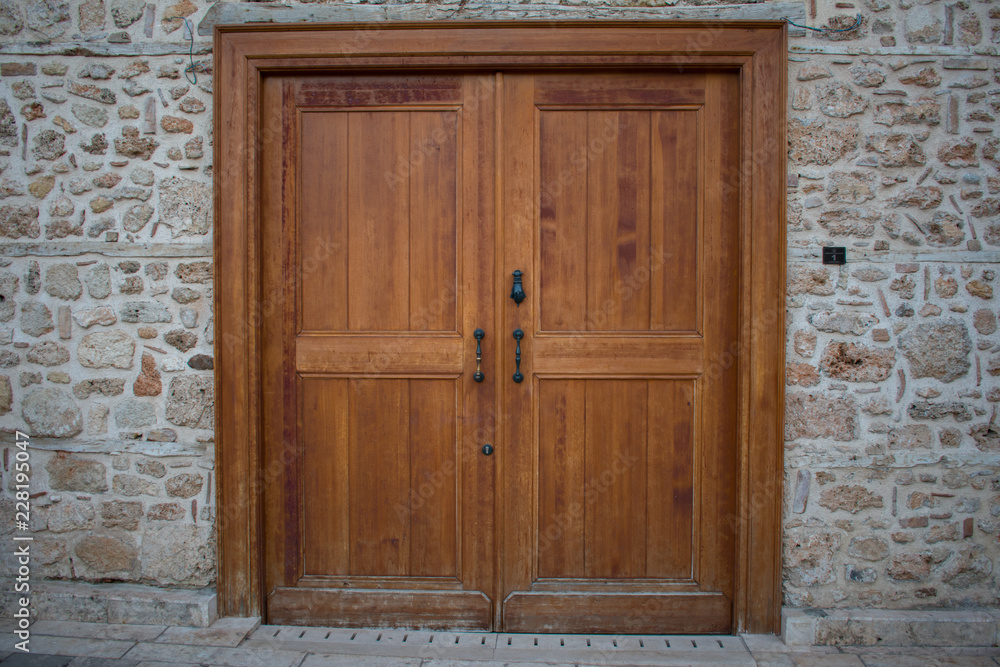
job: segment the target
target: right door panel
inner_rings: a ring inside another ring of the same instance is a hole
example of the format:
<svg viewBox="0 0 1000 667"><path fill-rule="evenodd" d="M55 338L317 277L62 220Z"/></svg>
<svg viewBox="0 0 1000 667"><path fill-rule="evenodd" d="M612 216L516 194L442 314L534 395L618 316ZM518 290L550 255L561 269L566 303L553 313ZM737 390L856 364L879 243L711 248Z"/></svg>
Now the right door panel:
<svg viewBox="0 0 1000 667"><path fill-rule="evenodd" d="M734 588L737 482L740 198L739 87L737 75L721 73L666 74L626 72L504 75L502 90L501 175L504 268L523 270L527 299L518 306L508 300L503 313L502 391L508 417L503 446L502 623L507 631L614 632L729 632ZM523 383L514 383L513 329L527 332L521 344Z"/></svg>

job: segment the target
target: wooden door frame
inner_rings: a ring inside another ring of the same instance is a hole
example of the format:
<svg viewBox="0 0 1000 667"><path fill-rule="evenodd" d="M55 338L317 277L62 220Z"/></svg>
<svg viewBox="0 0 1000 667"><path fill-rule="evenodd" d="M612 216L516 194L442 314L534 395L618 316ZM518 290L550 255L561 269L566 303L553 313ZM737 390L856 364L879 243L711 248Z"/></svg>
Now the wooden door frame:
<svg viewBox="0 0 1000 667"><path fill-rule="evenodd" d="M321 70L336 71L476 68L599 67L615 66L731 69L741 80L741 230L740 341L730 355L713 363L739 367L740 406L737 516L731 517L738 538L733 627L735 632L778 633L780 623L781 525L783 466L783 423L786 145L785 134L787 29L784 22L628 21L458 22L429 23L241 25L215 27L214 131L216 430L218 580L217 588L219 616L262 616L264 612L262 493L268 474L262 467L260 362L262 349L257 324L274 306L261 301L258 187L260 147L279 138L261 123L258 110L262 77L269 73Z"/></svg>

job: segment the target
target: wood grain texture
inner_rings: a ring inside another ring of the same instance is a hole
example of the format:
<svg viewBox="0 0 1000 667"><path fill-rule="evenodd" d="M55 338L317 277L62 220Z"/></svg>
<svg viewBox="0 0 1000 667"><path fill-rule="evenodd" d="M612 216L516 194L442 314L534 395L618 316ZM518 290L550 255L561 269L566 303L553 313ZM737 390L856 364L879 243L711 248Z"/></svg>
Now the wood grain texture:
<svg viewBox="0 0 1000 667"><path fill-rule="evenodd" d="M457 331L458 276L456 263L459 247L457 236L458 191L461 186L457 162L458 144L458 115L454 112L410 112L411 131L406 163L396 166L397 180L401 172L408 171L410 255L409 294L409 330Z"/></svg>
<svg viewBox="0 0 1000 667"><path fill-rule="evenodd" d="M311 79L296 86L296 102L313 111L302 114L302 133L310 138L310 149L301 154L300 261L302 265L299 308L304 332L356 331L456 331L457 275L457 190L459 186L457 116L455 111L356 110L318 111L315 104L358 99L384 103L382 91L392 92L390 101L395 104L416 87L441 84L449 101L455 101L455 81L421 77L418 82L407 81L408 86L392 88L372 77L360 81ZM337 95L322 95L331 88Z"/></svg>
<svg viewBox="0 0 1000 667"><path fill-rule="evenodd" d="M348 192L349 175L348 152L349 114L343 113L302 113L302 133L311 139L311 150L301 152L301 196L299 261L309 261L309 271L300 273L298 314L300 331L342 331L348 329L348 301L340 297L347 293L350 267L348 233L350 212ZM318 304L322 307L302 308L303 304Z"/></svg>
<svg viewBox="0 0 1000 667"><path fill-rule="evenodd" d="M214 303L218 333L215 345L216 427L218 471L216 493L218 511L218 576L219 614L242 616L261 615L263 608L263 550L260 538L261 520L257 471L261 465L259 428L256 421L260 399L256 389L260 369L250 359L260 351L255 331L247 327L252 304L259 298L256 281L259 270L256 218L252 203L257 200L257 184L251 179L257 168L244 148L258 131L247 122L257 111L254 104L258 96L257 86L250 86L252 69L237 44L217 30L214 35L215 73L219 87L213 87L213 107L233 112L214 114L213 164L227 164L227 170L219 169L214 182Z"/></svg>
<svg viewBox="0 0 1000 667"><path fill-rule="evenodd" d="M496 362L499 345L495 283L498 271L496 259L498 252L495 241L497 228L496 173L497 136L496 101L498 75L493 74L472 74L463 78L461 125L462 140L461 171L461 207L462 215L460 293L461 330L466 336L464 373L460 385L463 430L456 459L462 499L460 552L462 583L467 590L482 591L491 601L490 627L495 627L497 590L497 527L502 509L497 501L497 476L499 453L489 457L481 454L481 447L486 443L497 444L503 417L498 399L499 371ZM467 334L477 328L490 332L483 350L482 369L487 380L477 384L472 377L475 366L476 341ZM465 506L477 511L464 511Z"/></svg>
<svg viewBox="0 0 1000 667"><path fill-rule="evenodd" d="M650 119L652 136L650 166L650 259L649 269L650 329L660 331L700 331L698 291L699 287L698 263L688 260L698 255L700 224L699 178L702 174L699 163L701 156L699 145L702 129L699 122L699 111L686 111L652 111ZM635 279L641 283L645 276L639 273Z"/></svg>
<svg viewBox="0 0 1000 667"><path fill-rule="evenodd" d="M463 511L460 500L474 507L493 507L492 467L480 452L479 417L492 406L492 384L482 387L471 380L472 329L492 326L492 265L481 260L490 255L494 221L490 199L479 196L484 183L493 184L492 161L493 116L478 109L482 100L467 91L482 78L466 75L429 77L417 74L359 78L354 88L361 106L326 107L331 97L351 101L352 79L343 77L324 77L270 77L264 89L265 108L280 130L261 149L263 181L270 184L260 199L270 221L262 236L269 250L262 263L263 289L281 316L264 320L263 378L264 506L262 526L269 601L278 589L308 588L322 600L321 588L361 588L338 622L358 623L367 598L371 618L404 625L423 624L415 604L387 613L377 590L392 587L405 599L409 591L453 591L427 600L453 607L455 623L483 628L493 621L481 615L482 597L494 587L493 562L477 550L492 547L493 516ZM459 108L428 109L424 87L438 92ZM326 243L334 248L318 265L311 253ZM266 606L265 615L283 614L280 600ZM339 183L323 187L330 173ZM326 173L325 159L337 164Z"/></svg>
<svg viewBox="0 0 1000 667"><path fill-rule="evenodd" d="M398 79L390 83L384 72L368 74L357 72L346 73L332 72L321 75L314 75L307 70L297 77L296 104L304 108L331 110L335 108L359 110L398 107L412 107L415 91L418 91L420 105L460 105L464 94L464 85L460 78L444 74L414 72L403 82Z"/></svg>
<svg viewBox="0 0 1000 667"><path fill-rule="evenodd" d="M288 362L298 321L294 298L285 297L293 293L297 275L290 267L297 266L297 229L295 211L298 182L296 176L297 162L290 158L299 139L298 115L289 111L294 86L287 80L269 79L263 88L260 103L271 139L261 157L262 181L270 185L262 189L260 204L262 218L272 222L261 229L261 248L267 248L261 259L261 303L269 304L272 316L263 317L263 306L257 309L259 337L264 342L260 362L260 381L273 390L265 394L260 410L262 469L268 472L262 477L261 494L263 526L266 538L264 542L265 586L269 588L284 581L297 579L302 574L301 539L302 522L297 517L299 504L294 490L301 484L301 477L297 386L298 380L294 367Z"/></svg>
<svg viewBox="0 0 1000 667"><path fill-rule="evenodd" d="M585 524L585 572L588 577L610 579L640 579L646 576L646 509L648 470L646 463L647 399L646 383L642 381L588 380L586 384L586 423L584 488L589 496Z"/></svg>
<svg viewBox="0 0 1000 667"><path fill-rule="evenodd" d="M733 599L736 562L735 538L737 527L733 519L737 511L739 388L740 355L739 291L728 287L738 283L740 257L738 245L733 241L740 233L739 178L734 166L739 161L739 79L728 73L706 74L705 126L713 129L704 133L702 141L703 165L706 174L716 174L715 178L702 177L704 218L700 265L703 287L708 296L702 304L706 367L695 388L700 406L693 463L698 484L693 492L696 513L694 566L697 578L707 589L722 591Z"/></svg>
<svg viewBox="0 0 1000 667"><path fill-rule="evenodd" d="M349 505L350 525L351 573L365 576L386 576L410 574L410 545L411 513L408 509L410 485L410 401L409 382L405 379L359 379L350 381L350 420L349 473L351 480Z"/></svg>
<svg viewBox="0 0 1000 667"><path fill-rule="evenodd" d="M271 593L268 600L269 620L272 624L356 627L380 627L437 630L489 630L491 621L491 603L483 594L470 591L424 591L372 590L366 591L304 588L278 588Z"/></svg>
<svg viewBox="0 0 1000 667"><path fill-rule="evenodd" d="M649 329L649 282L638 278L649 273L649 152L649 111L608 111L588 112L588 156L586 213L588 241L585 272L587 279L587 331L632 331ZM618 106L609 92L603 98L606 104ZM587 86L597 88L600 83L588 81ZM689 194L676 192L672 196L685 197ZM694 261L689 256L680 261Z"/></svg>
<svg viewBox="0 0 1000 667"><path fill-rule="evenodd" d="M301 416L303 448L303 497L311 500L303 505L303 574L347 575L351 573L349 500L350 492L350 381L345 379L305 379L300 382L299 391L303 404Z"/></svg>
<svg viewBox="0 0 1000 667"><path fill-rule="evenodd" d="M258 108L272 70L321 69L466 65L499 68L514 66L667 66L680 54L688 71L700 63L727 70L739 79L732 107L740 117L735 129L744 162L736 173L749 174L735 195L743 212L732 252L740 258L738 275L725 277L741 287L737 301L716 323L738 322L739 362L731 366L741 406L732 457L738 462L731 477L709 478L716 487L739 486L738 508L727 512L717 496L712 521L730 520L739 567L733 578L733 630L773 632L779 619L782 323L785 28L777 24L721 24L710 32L684 24L650 23L608 25L483 25L387 26L359 47L351 29L312 26L223 28L216 31L216 215L217 443L220 613L258 615L264 613L264 561L279 559L276 577L290 573L284 551L263 548L265 513L260 501L267 423L276 414L262 408L268 392L289 384L267 382L268 337L250 325L253 313L272 288L260 278L267 265L258 247L283 234L270 221L282 219L285 190L266 185L267 156L246 151L248 146L267 146L272 116ZM458 300L476 297L455 313L462 332L484 320L494 346L485 357L492 376L506 379L513 370L510 330L532 320L523 307L539 308L535 257L522 251L535 241L516 232L501 244L495 265L488 239L492 237L491 173L476 166L493 163L464 152L458 158L466 175L459 206L463 213ZM495 470L503 490L499 550L463 539L461 558L483 564L470 576L482 590L493 584L489 555L527 547L522 529L535 521L533 504L522 506L523 514L510 515L514 490L531 481L518 470L537 455L529 446L517 451L500 450L493 458L458 456L463 492L480 500L491 496ZM512 399L532 394L533 386L498 385L504 400L493 401L492 388L472 385L468 367L474 348L466 344L458 359L465 394L464 420L470 424L498 423L485 432L522 442L534 442L531 424L504 415ZM469 116L462 115L462 141L483 151L495 135L511 151L523 140L534 142L530 115L522 126L512 126L509 117L494 130L471 130ZM533 156L510 183L499 180L500 210L508 220L514 204L534 207L532 193L537 184ZM505 304L499 326L491 325L493 286L509 289L511 262L526 271L529 300L518 312ZM533 574L521 562L502 563L504 588L529 584ZM523 370L530 379L537 373L532 352L546 337L534 338L534 328L526 327ZM532 623L518 594L509 598L505 617L510 625ZM530 110L534 85L514 84L514 95L504 86L501 109L526 98ZM471 99L464 85L434 88L438 100ZM480 518L463 513L462 530L488 530ZM704 318L705 355L713 350L708 309L698 315ZM650 108L651 162L657 148L653 116L664 111ZM475 120L493 126L488 106ZM300 96L321 100L320 94L303 90ZM714 279L700 274L695 280L710 285ZM650 217L656 217L657 201L651 198ZM458 608L443 602L432 611ZM656 315L650 310L650 327L656 331ZM296 475L276 478L298 484ZM504 170L518 165L505 157ZM295 350L277 348L279 358ZM551 593L568 603L566 592ZM290 256L282 251L277 267ZM706 266L720 258L706 256Z"/></svg>
<svg viewBox="0 0 1000 667"><path fill-rule="evenodd" d="M621 82L605 77L563 81L548 75L541 78L547 86L557 87L563 107L539 111L539 244L540 260L539 331L698 331L699 282L697 268L701 201L699 183L701 151L698 107L683 110L587 111L591 107L606 107L616 93L627 99ZM660 108L669 105L671 86L701 86L704 76L645 78L626 82L651 89ZM691 88L691 99L704 103L704 90ZM536 98L536 104L550 93L546 87Z"/></svg>
<svg viewBox="0 0 1000 667"><path fill-rule="evenodd" d="M744 323L751 331L744 337L750 350L750 364L744 375L748 419L744 447L747 470L743 477L747 518L745 549L739 560L747 566L746 599L738 617L738 626L748 632L780 632L781 518L783 467L782 449L774 445L783 435L784 384L781 371L784 367L785 310L781 303L785 283L786 249L784 230L786 188L781 187L786 175L785 142L786 131L787 27L770 32L764 45L756 51L753 66L752 105L744 101L743 132L751 125L754 145L751 151L753 181L748 220L743 223L753 229L748 243L755 257L769 256L771 261L754 261L749 271L752 288ZM760 225L771 215L776 223Z"/></svg>
<svg viewBox="0 0 1000 667"><path fill-rule="evenodd" d="M647 495L646 508L646 542L647 556L645 573L647 577L684 579L693 577L694 515L693 511L695 432L695 382L689 381L651 381L648 385L648 424L646 462L656 491Z"/></svg>
<svg viewBox="0 0 1000 667"><path fill-rule="evenodd" d="M538 381L538 513L538 578L595 578L595 583L602 578L692 579L695 397L693 380L576 380L543 378Z"/></svg>
<svg viewBox="0 0 1000 667"><path fill-rule="evenodd" d="M639 336L567 336L545 335L535 339L533 344L537 350L533 361L536 374L594 373L632 375L661 374L691 374L703 372L705 365L704 354L705 344L701 338L692 336L661 337Z"/></svg>
<svg viewBox="0 0 1000 667"><path fill-rule="evenodd" d="M541 272L539 278L539 329L545 331L581 331L587 329L588 245L587 207L588 195L588 111L544 111L539 114L539 247Z"/></svg>
<svg viewBox="0 0 1000 667"><path fill-rule="evenodd" d="M385 174L393 174L399 164L407 164L410 139L410 114L406 112L386 111L352 111L349 115L347 152L350 172L348 199L350 207L348 218L349 253L351 260L347 293L348 313L348 328L353 331L396 331L409 329L410 228L408 187L385 187ZM330 294L329 298L344 299L342 294Z"/></svg>
<svg viewBox="0 0 1000 667"><path fill-rule="evenodd" d="M698 609L701 630L732 627L736 554L734 523L725 521L737 511L738 369L731 351L739 348L739 182L739 78L732 73L621 75L634 89L605 74L571 73L505 75L504 126L518 128L501 174L505 195L505 263L511 268L534 265L525 275L525 292L542 294L538 308L505 304L506 322L530 332L522 343L523 385L509 385L504 402L512 417L503 446L518 456L516 465L503 471L509 532L501 558L508 574L503 591L503 627L615 629L629 624L608 619L609 598L583 594L597 584L621 606L638 606L669 584L691 586L712 604ZM547 273L572 273L582 285L566 285L570 293L549 287ZM659 253L670 242L677 251L652 272L654 219ZM683 103L699 100L700 106L669 105L676 97L658 92L684 90ZM661 632L685 632L696 626L672 619ZM576 601L572 612L551 603L558 594ZM652 318L652 281L659 281L656 327ZM552 621L552 615L566 613L574 621ZM698 334L700 310L710 314ZM585 298L583 318L573 301ZM568 249L555 246L558 237L568 239ZM574 153L585 133L585 151ZM712 131L701 132L700 116Z"/></svg>
<svg viewBox="0 0 1000 667"><path fill-rule="evenodd" d="M498 268L499 278L509 294L512 270L524 270L525 299L518 307L507 297L501 306L499 347L500 353L500 397L505 417L500 434L501 523L498 550L500 581L498 612L500 627L506 628L506 599L511 591L529 589L535 576L535 541L538 511L535 498L535 463L537 457L533 410L533 344L531 310L535 308L538 291L533 259L533 213L536 200L537 174L535 167L535 147L534 80L530 74L504 74L500 91L499 148L501 158L498 177L501 217L505 224L501 230L502 260ZM519 385L510 380L515 368L515 348L511 333L519 327L529 333L521 342L522 354L521 370L526 379Z"/></svg>
<svg viewBox="0 0 1000 667"><path fill-rule="evenodd" d="M298 337L295 353L296 367L300 373L341 373L373 376L396 373L421 374L459 374L463 368L463 350L468 344L456 336L421 336L402 333L391 336L328 335L305 335Z"/></svg>
<svg viewBox="0 0 1000 667"><path fill-rule="evenodd" d="M590 593L514 593L505 602L505 627L508 632L615 633L646 634L663 634L665 627L677 634L704 633L728 633L732 629L727 615L733 603L721 594L647 594L638 599L635 595Z"/></svg>
<svg viewBox="0 0 1000 667"><path fill-rule="evenodd" d="M586 382L581 380L550 381L543 380L538 383L538 412L545 417L539 421L539 450L538 454L539 502L537 568L539 577L582 577L586 575L585 554L585 521L588 506L585 487L586 465Z"/></svg>
<svg viewBox="0 0 1000 667"><path fill-rule="evenodd" d="M635 62L643 56L657 56L682 57L681 66L686 70L717 55L742 62L767 46L770 35L784 27L781 22L713 22L713 30L705 30L702 25L682 22L659 21L594 23L568 21L562 24L475 23L471 22L413 25L382 24L379 30L366 31L360 46L355 25L218 26L217 30L231 37L244 57L253 58L292 55L299 59L325 58L344 67L356 66L366 56L395 57L462 56L461 65L477 65L486 62L513 64L512 55L526 63L535 63L540 55L558 54L562 60L597 54L608 64L607 56L626 56L622 63ZM398 66L401 61L383 61L383 66ZM466 57L473 54L487 57L475 59ZM667 28L670 33L669 39L664 39Z"/></svg>
<svg viewBox="0 0 1000 667"><path fill-rule="evenodd" d="M453 380L424 380L410 379L409 384L410 437L408 450L410 479L406 504L410 514L409 575L414 576L458 576L459 557L458 548L460 528L458 522L457 450L460 412L457 393L457 382Z"/></svg>
<svg viewBox="0 0 1000 667"><path fill-rule="evenodd" d="M689 77L683 83L661 75L638 74L618 71L614 72L593 72L587 75L585 83L577 77L541 74L538 78L538 90L534 102L542 107L560 105L623 108L638 106L652 106L656 107L686 105L698 105L704 103L704 92L701 86ZM591 123L598 119L597 132L603 131L597 114L588 114ZM609 139L613 139L618 135L612 134ZM621 112L608 111L616 115ZM596 129L592 123L591 130Z"/></svg>

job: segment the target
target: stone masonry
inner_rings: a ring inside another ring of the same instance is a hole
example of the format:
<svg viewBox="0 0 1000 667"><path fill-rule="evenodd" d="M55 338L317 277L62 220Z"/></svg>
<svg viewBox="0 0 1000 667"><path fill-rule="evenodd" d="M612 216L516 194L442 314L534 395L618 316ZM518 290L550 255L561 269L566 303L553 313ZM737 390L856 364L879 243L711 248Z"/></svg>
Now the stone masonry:
<svg viewBox="0 0 1000 667"><path fill-rule="evenodd" d="M995 136L1000 105L1000 4L989 2L944 3L925 0L866 0L853 3L820 3L811 26L849 27L860 12L862 25L854 31L790 39L789 101L787 344L785 440L784 602L786 606L904 608L998 604L1000 570L1000 341L997 337L997 261L1000 257L1000 138ZM846 245L849 263L842 267L821 265L817 251L824 245Z"/></svg>
<svg viewBox="0 0 1000 667"><path fill-rule="evenodd" d="M36 536L35 574L43 578L99 582L116 581L190 587L212 585L215 579L213 410L214 406L211 234L212 228L211 102L213 61L203 42L197 44L191 73L182 20L206 9L185 0L157 5L128 1L14 2L0 1L0 278L0 424L8 450L16 428L32 435L32 528ZM9 497L12 451L4 451L3 533L12 528L13 500ZM14 567L10 550L4 550L0 576L10 576Z"/></svg>
<svg viewBox="0 0 1000 667"><path fill-rule="evenodd" d="M784 604L793 607L919 608L998 604L1000 585L1000 293L1000 137L996 136L1000 111L1000 0L805 1L808 24L817 27L856 29L835 33L793 32L788 83L788 245L784 551ZM98 582L118 581L193 587L214 583L212 231L212 64L210 39L195 33L192 59L184 19L196 26L211 6L202 0L0 0L0 429L5 434L1 533L11 529L10 448L15 428L33 435L33 523L44 578ZM712 5L712 0L543 0L542 4L576 5L579 19L597 7ZM848 265L822 266L820 248L846 245ZM12 575L10 557L0 563L0 577Z"/></svg>

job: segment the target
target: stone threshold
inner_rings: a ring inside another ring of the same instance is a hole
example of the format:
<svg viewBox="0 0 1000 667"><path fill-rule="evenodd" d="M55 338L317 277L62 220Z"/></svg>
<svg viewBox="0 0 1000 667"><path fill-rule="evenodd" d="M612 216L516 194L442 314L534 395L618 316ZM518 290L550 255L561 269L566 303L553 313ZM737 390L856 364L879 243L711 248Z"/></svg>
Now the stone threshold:
<svg viewBox="0 0 1000 667"><path fill-rule="evenodd" d="M198 589L170 589L134 584L93 584L74 582L45 581L32 584L31 597L33 618L51 621L66 621L119 624L208 627L217 620L217 599L214 587ZM0 614L10 619L16 604L16 597L24 594L13 592L12 587L6 587L0 599Z"/></svg>
<svg viewBox="0 0 1000 667"><path fill-rule="evenodd" d="M890 610L856 609L806 609L782 608L782 640L788 646L947 647L995 647L1000 645L1000 609Z"/></svg>

